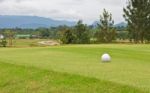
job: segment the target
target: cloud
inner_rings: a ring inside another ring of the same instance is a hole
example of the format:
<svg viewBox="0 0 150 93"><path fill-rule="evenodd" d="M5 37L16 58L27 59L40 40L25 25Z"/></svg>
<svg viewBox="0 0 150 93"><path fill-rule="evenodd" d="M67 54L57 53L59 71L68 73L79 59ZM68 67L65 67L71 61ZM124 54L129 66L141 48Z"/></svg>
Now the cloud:
<svg viewBox="0 0 150 93"><path fill-rule="evenodd" d="M4 2L6 0L0 0L0 2Z"/></svg>
<svg viewBox="0 0 150 93"><path fill-rule="evenodd" d="M116 23L122 21L123 21L123 16L122 18L123 10L122 12L123 7L126 3L125 4L126 0L0 0L0 15L34 15L39 16L46 17L63 20L77 20L81 19L85 22L87 23L91 23L96 20L98 20L99 16L102 12L104 8L109 11L113 14L113 18L115 19Z"/></svg>

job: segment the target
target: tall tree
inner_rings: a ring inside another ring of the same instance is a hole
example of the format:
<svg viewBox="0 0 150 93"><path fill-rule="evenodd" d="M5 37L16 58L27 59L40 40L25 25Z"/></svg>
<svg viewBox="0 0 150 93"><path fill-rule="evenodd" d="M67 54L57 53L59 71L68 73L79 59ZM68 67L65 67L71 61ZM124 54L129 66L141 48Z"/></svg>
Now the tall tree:
<svg viewBox="0 0 150 93"><path fill-rule="evenodd" d="M95 35L97 39L98 42L105 43L109 43L113 41L111 40L114 40L116 35L116 31L113 25L114 25L114 21L112 19L112 14L107 11L104 9L104 11L102 15L100 15L100 21L98 25L99 31L97 31L97 33Z"/></svg>
<svg viewBox="0 0 150 93"><path fill-rule="evenodd" d="M74 31L76 38L76 43L81 44L89 43L90 41L89 30L86 24L83 24L82 20L79 20L77 23L76 27L75 25L75 33Z"/></svg>
<svg viewBox="0 0 150 93"><path fill-rule="evenodd" d="M124 15L123 15L125 19L128 23L129 34L130 34L132 40L133 38L135 43L139 43L141 41L142 44L144 42L144 38L147 36L145 35L149 33L145 32L149 29L149 23L150 25L149 19L150 21L150 0L129 0L128 3L127 7L123 9L124 11Z"/></svg>
<svg viewBox="0 0 150 93"><path fill-rule="evenodd" d="M6 39L7 37L9 41L9 45L10 47L13 46L13 41L15 33L14 31L10 30L6 30L5 33Z"/></svg>

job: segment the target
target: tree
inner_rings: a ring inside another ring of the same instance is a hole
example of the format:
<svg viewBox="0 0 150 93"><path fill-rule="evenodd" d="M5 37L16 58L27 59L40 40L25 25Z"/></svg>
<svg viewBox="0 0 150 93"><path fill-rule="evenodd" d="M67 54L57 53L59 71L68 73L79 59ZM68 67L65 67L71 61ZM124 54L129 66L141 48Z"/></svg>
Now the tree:
<svg viewBox="0 0 150 93"><path fill-rule="evenodd" d="M85 44L90 42L90 40L89 31L87 25L83 24L82 20L80 20L76 23L78 24L75 26L75 32L74 33L76 37L76 43L81 44Z"/></svg>
<svg viewBox="0 0 150 93"><path fill-rule="evenodd" d="M40 32L39 33L40 38L45 38L45 39L50 37L50 33L51 34L48 28L39 28L36 30Z"/></svg>
<svg viewBox="0 0 150 93"><path fill-rule="evenodd" d="M2 39L2 42L1 40L0 45L3 45L1 46L6 47L7 43L6 39Z"/></svg>
<svg viewBox="0 0 150 93"><path fill-rule="evenodd" d="M100 23L98 23L99 32L98 30L95 35L97 39L98 42L105 43L109 43L113 41L111 40L114 40L116 35L116 31L114 27L113 28L114 22L112 19L112 14L107 11L104 9L104 11L102 15L100 15Z"/></svg>
<svg viewBox="0 0 150 93"><path fill-rule="evenodd" d="M73 33L71 29L64 29L66 30L62 31L62 36L61 40L63 43L64 44L73 44L75 41L75 35L74 37Z"/></svg>
<svg viewBox="0 0 150 93"><path fill-rule="evenodd" d="M148 31L150 22L149 23L150 17L150 0L130 0L129 2L128 0L128 4L127 7L123 9L124 13L124 15L123 15L125 19L128 23L128 27L129 33L131 37L131 39L133 39L135 43L139 43L141 41L142 44L144 41L144 39L148 33L146 32Z"/></svg>
<svg viewBox="0 0 150 93"><path fill-rule="evenodd" d="M146 27L148 27L146 31L145 38L149 44L150 42L150 4L149 6L149 15L147 21L148 26Z"/></svg>
<svg viewBox="0 0 150 93"><path fill-rule="evenodd" d="M5 33L6 38L10 39L9 40L9 46L11 47L13 44L13 37L14 39L15 32L14 32L11 30L6 30Z"/></svg>
<svg viewBox="0 0 150 93"><path fill-rule="evenodd" d="M117 31L117 39L122 40L127 40L129 38L128 33L128 31Z"/></svg>

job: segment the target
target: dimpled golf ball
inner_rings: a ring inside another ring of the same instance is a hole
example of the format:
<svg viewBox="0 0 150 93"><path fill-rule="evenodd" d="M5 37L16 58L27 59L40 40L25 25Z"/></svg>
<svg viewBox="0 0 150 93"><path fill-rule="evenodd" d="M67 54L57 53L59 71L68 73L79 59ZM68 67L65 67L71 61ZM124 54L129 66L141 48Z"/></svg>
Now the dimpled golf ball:
<svg viewBox="0 0 150 93"><path fill-rule="evenodd" d="M101 60L103 62L110 62L111 60L111 56L107 53L106 53L102 55Z"/></svg>

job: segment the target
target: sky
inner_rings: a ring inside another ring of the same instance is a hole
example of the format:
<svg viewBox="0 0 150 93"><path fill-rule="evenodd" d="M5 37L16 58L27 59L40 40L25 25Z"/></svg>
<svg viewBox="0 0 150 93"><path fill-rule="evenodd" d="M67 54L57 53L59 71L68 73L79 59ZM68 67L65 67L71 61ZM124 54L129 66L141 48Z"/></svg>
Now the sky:
<svg viewBox="0 0 150 93"><path fill-rule="evenodd" d="M123 16L122 18L123 12L123 7L127 6L126 5L127 0L0 0L0 15L23 15L38 16L50 18L60 20L65 20L72 21L83 20L84 23L90 24L95 21L99 20L100 13L101 15L102 13L104 8L111 13L116 24L117 23L124 21Z"/></svg>

